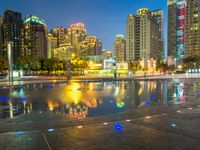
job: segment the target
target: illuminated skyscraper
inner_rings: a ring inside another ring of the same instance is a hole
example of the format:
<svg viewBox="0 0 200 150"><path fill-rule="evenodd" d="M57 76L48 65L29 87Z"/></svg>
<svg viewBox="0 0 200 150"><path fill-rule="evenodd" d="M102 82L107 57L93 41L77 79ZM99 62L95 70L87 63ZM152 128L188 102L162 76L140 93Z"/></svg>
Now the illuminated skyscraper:
<svg viewBox="0 0 200 150"><path fill-rule="evenodd" d="M21 48L21 34L23 26L23 22L21 13L12 11L12 10L7 9L4 11L3 28L3 34L4 52L3 51L5 57L7 53L7 44L10 40L12 42L13 54L13 58L14 62L16 62L20 54Z"/></svg>
<svg viewBox="0 0 200 150"><path fill-rule="evenodd" d="M4 17L0 16L0 56L3 56L2 52L3 54L3 18Z"/></svg>
<svg viewBox="0 0 200 150"><path fill-rule="evenodd" d="M177 60L180 61L185 57L186 37L186 1L184 0L168 0L168 55Z"/></svg>
<svg viewBox="0 0 200 150"><path fill-rule="evenodd" d="M176 37L176 26L177 28L176 24L177 20L176 17L177 19L176 8L176 0L169 0L167 1L168 9L168 43L167 47L168 51L168 56L170 56L174 58L176 57L176 44L177 46L176 42L177 44Z"/></svg>
<svg viewBox="0 0 200 150"><path fill-rule="evenodd" d="M184 0L177 0L177 12L176 10L177 14L177 35L176 39L177 43L176 48L176 60L182 60L185 56L186 39L186 1Z"/></svg>
<svg viewBox="0 0 200 150"><path fill-rule="evenodd" d="M67 43L65 41L66 29L62 27L56 27L52 29L51 32L52 36L57 38L58 42L57 41L58 46L61 44Z"/></svg>
<svg viewBox="0 0 200 150"><path fill-rule="evenodd" d="M114 56L116 60L116 62L123 62L125 61L125 57L126 43L124 36L125 35L119 35L121 34L117 35L115 40L114 43Z"/></svg>
<svg viewBox="0 0 200 150"><path fill-rule="evenodd" d="M163 54L162 55L162 59L166 59L167 57L167 52L164 47L164 15L163 11L159 9L159 10L152 11L151 14L152 16L155 20L158 25L159 29L158 27L159 33L159 43L161 44L157 45L161 47L157 48L161 51L159 53Z"/></svg>
<svg viewBox="0 0 200 150"><path fill-rule="evenodd" d="M23 55L36 56L34 57L43 58L47 58L47 27L44 21L45 20L43 20L36 16L31 15L27 17L26 18L24 24L24 36L23 51Z"/></svg>
<svg viewBox="0 0 200 150"><path fill-rule="evenodd" d="M137 13L134 17L131 13L128 17L128 18L126 26L126 31L127 35L126 40L127 44L126 45L126 55L127 61L137 61L140 59L144 59L146 60L151 58L158 59L156 58L161 58L163 50L163 40L162 36L163 32L162 22L163 18L162 17L163 15L161 10L151 12L147 9L145 8L141 8L143 9L138 9Z"/></svg>
<svg viewBox="0 0 200 150"><path fill-rule="evenodd" d="M78 54L78 43L79 43L85 40L86 36L87 36L87 32L85 27L83 23L76 23L78 24L74 24L70 26L67 30L67 34L69 42L71 43L74 48L76 54L77 52Z"/></svg>
<svg viewBox="0 0 200 150"><path fill-rule="evenodd" d="M130 62L136 60L134 59L135 55L135 43L136 39L135 38L135 16L134 18L133 14L130 14L128 17L126 25L126 61Z"/></svg>
<svg viewBox="0 0 200 150"><path fill-rule="evenodd" d="M200 1L198 0L187 0L187 10L186 29L187 33L186 34L186 56L195 56L200 57Z"/></svg>

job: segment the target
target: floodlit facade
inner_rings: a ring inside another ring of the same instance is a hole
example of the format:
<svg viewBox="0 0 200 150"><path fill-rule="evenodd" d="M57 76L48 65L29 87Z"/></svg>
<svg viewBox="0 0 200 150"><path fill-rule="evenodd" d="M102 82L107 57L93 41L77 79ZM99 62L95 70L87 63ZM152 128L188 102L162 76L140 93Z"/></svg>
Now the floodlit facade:
<svg viewBox="0 0 200 150"><path fill-rule="evenodd" d="M58 47L58 43L57 45L58 41L58 39L57 38L52 36L52 34L48 34L48 58L49 58L53 57L52 53L53 55L53 50Z"/></svg>
<svg viewBox="0 0 200 150"><path fill-rule="evenodd" d="M168 56L169 56L177 60L177 61L181 61L185 56L186 50L186 12L186 1L184 0L168 0Z"/></svg>
<svg viewBox="0 0 200 150"><path fill-rule="evenodd" d="M200 1L198 0L187 0L187 11L186 28L187 26L186 32L187 30L186 37L186 56L195 56L200 57Z"/></svg>
<svg viewBox="0 0 200 150"><path fill-rule="evenodd" d="M6 56L7 54L7 44L10 40L12 43L13 53L13 57L14 63L15 63L20 55L21 47L21 38L22 38L21 34L23 26L23 22L21 13L13 11L9 9L7 9L4 11L3 28L3 41L4 45L3 49L4 49L3 55Z"/></svg>
<svg viewBox="0 0 200 150"><path fill-rule="evenodd" d="M45 20L43 20L36 16L31 15L27 17L26 18L24 23L24 27L23 36L24 36L23 41L23 53L21 53L25 56L32 56L40 58L46 58L48 57L47 46L47 27L44 21Z"/></svg>
<svg viewBox="0 0 200 150"><path fill-rule="evenodd" d="M84 41L80 42L78 45L78 50L77 52L78 56L84 57L88 57L89 58L93 61L97 61L98 62L100 60L102 52L102 41L98 39L94 36L87 36Z"/></svg>
<svg viewBox="0 0 200 150"><path fill-rule="evenodd" d="M137 9L137 15L133 16L131 13L128 17L128 18L126 26L126 31L127 35L126 40L126 58L128 62L133 61L137 61L141 59L145 59L155 58L153 59L161 58L163 50L163 28L162 24L163 20L163 15L161 10L150 12L147 8Z"/></svg>
<svg viewBox="0 0 200 150"><path fill-rule="evenodd" d="M82 23L77 23L72 25L67 29L67 33L68 39L71 44L74 48L75 53L78 53L78 43L79 43L85 40L86 36L87 36L87 32L84 24Z"/></svg>
<svg viewBox="0 0 200 150"><path fill-rule="evenodd" d="M66 36L65 38L66 34L66 29L62 27L56 27L52 29L51 32L52 36L57 38L57 46L59 46L60 44L64 44L67 42L65 40Z"/></svg>
<svg viewBox="0 0 200 150"><path fill-rule="evenodd" d="M60 44L60 46L54 49L53 52L53 57L59 60L70 60L72 56L73 48L70 43L65 43L67 44Z"/></svg>
<svg viewBox="0 0 200 150"><path fill-rule="evenodd" d="M126 47L126 43L124 35L118 34L116 37L116 38L114 42L114 55L116 62L124 62L125 60Z"/></svg>

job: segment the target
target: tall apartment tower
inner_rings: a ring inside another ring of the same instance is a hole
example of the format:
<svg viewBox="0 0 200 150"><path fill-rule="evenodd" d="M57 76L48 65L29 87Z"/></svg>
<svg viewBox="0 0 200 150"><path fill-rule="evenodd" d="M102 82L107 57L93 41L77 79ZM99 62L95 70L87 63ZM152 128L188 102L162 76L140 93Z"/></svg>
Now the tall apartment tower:
<svg viewBox="0 0 200 150"><path fill-rule="evenodd" d="M187 0L187 11L186 28L186 32L187 30L186 37L186 55L187 57L191 56L195 56L200 57L200 1L198 0Z"/></svg>
<svg viewBox="0 0 200 150"><path fill-rule="evenodd" d="M3 18L4 17L0 16L0 57L3 56Z"/></svg>
<svg viewBox="0 0 200 150"><path fill-rule="evenodd" d="M126 43L124 35L119 35L121 34L117 35L115 40L114 43L114 56L116 60L116 62L124 62L125 60L126 45Z"/></svg>
<svg viewBox="0 0 200 150"><path fill-rule="evenodd" d="M126 60L127 62L131 62L135 60L134 58L135 56L135 39L136 41L135 36L135 16L134 18L133 14L130 14L128 17L126 24Z"/></svg>
<svg viewBox="0 0 200 150"><path fill-rule="evenodd" d="M47 46L47 27L44 21L45 20L43 20L36 16L30 15L31 16L27 16L24 23L24 28L23 35L24 33L23 46L23 55L28 56L34 56L40 58L46 58L48 57Z"/></svg>
<svg viewBox="0 0 200 150"><path fill-rule="evenodd" d="M156 14L156 12L150 12L147 8L137 9L137 15L133 16L132 14L128 16L126 34L127 32L126 42L127 42L126 46L127 50L126 55L127 61L137 61L140 59L145 59L155 58L153 59L161 58L163 49L163 45L161 36L162 36L163 31L161 18L160 18Z"/></svg>
<svg viewBox="0 0 200 150"><path fill-rule="evenodd" d="M158 52L162 54L162 59L166 60L167 56L167 52L164 47L164 15L163 10L159 10L161 9L153 11L152 10L151 14L154 19L158 25L159 29L158 27L159 33L159 43L160 41L159 47L160 45L159 50L160 50L162 51Z"/></svg>
<svg viewBox="0 0 200 150"><path fill-rule="evenodd" d="M8 42L12 42L13 52L13 57L14 63L16 62L20 54L21 48L21 34L23 26L23 22L21 13L12 11L12 10L7 9L4 11L3 28L3 41L4 45L3 49L4 49L3 55L6 56L7 54L7 44Z"/></svg>
<svg viewBox="0 0 200 150"><path fill-rule="evenodd" d="M77 54L78 52L78 43L79 43L85 40L86 36L87 36L87 32L84 24L82 23L78 23L71 25L67 30L67 34L69 41L74 48L75 53Z"/></svg>
<svg viewBox="0 0 200 150"><path fill-rule="evenodd" d="M52 36L57 38L58 42L56 43L59 45L56 46L59 46L61 44L67 43L65 41L66 29L62 27L56 27L52 29L51 32Z"/></svg>
<svg viewBox="0 0 200 150"><path fill-rule="evenodd" d="M177 60L180 61L185 57L186 49L186 10L186 1L184 0L168 0L168 55Z"/></svg>
<svg viewBox="0 0 200 150"><path fill-rule="evenodd" d="M168 38L167 46L168 52L168 56L170 56L174 58L176 57L176 44L177 46L176 42L177 44L176 37L176 29L177 25L176 25L177 20L176 17L177 19L176 8L176 0L169 0L167 1L168 13L168 36L167 34Z"/></svg>

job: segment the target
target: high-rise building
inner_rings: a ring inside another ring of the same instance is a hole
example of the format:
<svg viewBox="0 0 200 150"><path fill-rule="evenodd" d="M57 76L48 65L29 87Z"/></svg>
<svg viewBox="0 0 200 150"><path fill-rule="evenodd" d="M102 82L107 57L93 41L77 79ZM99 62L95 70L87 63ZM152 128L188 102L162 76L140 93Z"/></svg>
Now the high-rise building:
<svg viewBox="0 0 200 150"><path fill-rule="evenodd" d="M23 22L21 13L12 11L12 10L7 9L4 11L3 28L3 41L4 45L3 49L4 49L3 55L6 56L7 54L7 44L8 42L12 42L13 53L13 57L14 63L16 62L20 54L21 48L21 34L23 26Z"/></svg>
<svg viewBox="0 0 200 150"><path fill-rule="evenodd" d="M159 40L160 44L157 46L161 46L157 49L162 50L161 52L162 54L162 59L166 59L167 57L167 51L165 51L164 44L164 15L163 11L159 9L159 10L152 11L151 14L152 16L155 20L158 25L159 29L158 27L159 33Z"/></svg>
<svg viewBox="0 0 200 150"><path fill-rule="evenodd" d="M186 49L185 51L186 43L186 1L184 0L168 0L168 56L170 56L178 61L180 61L185 57Z"/></svg>
<svg viewBox="0 0 200 150"><path fill-rule="evenodd" d="M176 39L176 24L177 20L176 17L177 19L176 8L176 0L169 0L167 1L168 9L168 43L167 41L168 45L167 43L168 56L174 57L175 59L176 53L176 44L177 46L176 42L177 44Z"/></svg>
<svg viewBox="0 0 200 150"><path fill-rule="evenodd" d="M186 27L186 32L187 30L186 37L186 55L187 57L191 56L195 56L200 57L200 1L198 0L187 0L187 10Z"/></svg>
<svg viewBox="0 0 200 150"><path fill-rule="evenodd" d="M87 36L84 41L80 42L78 45L78 50L77 52L78 56L84 57L88 57L91 61L99 62L101 57L102 51L102 41L98 39L94 36Z"/></svg>
<svg viewBox="0 0 200 150"><path fill-rule="evenodd" d="M51 35L53 34L48 34L48 49L47 47L48 51L48 54L47 58L52 58L53 57L52 53L53 55L53 50L58 47L58 43L57 45L58 41L59 40L55 37Z"/></svg>
<svg viewBox="0 0 200 150"><path fill-rule="evenodd" d="M79 43L85 40L86 36L87 36L87 32L84 24L82 23L78 23L71 25L67 30L67 34L69 42L71 43L74 48L75 53L78 53L78 43Z"/></svg>
<svg viewBox="0 0 200 150"><path fill-rule="evenodd" d="M146 60L151 58L158 59L156 58L161 58L163 49L163 42L162 35L163 31L162 22L162 14L160 10L151 12L147 9L146 8L142 8L137 10L137 15L133 16L131 13L128 17L128 18L126 26L126 31L127 35L126 40L126 55L127 61L137 61L140 59L144 59Z"/></svg>
<svg viewBox="0 0 200 150"><path fill-rule="evenodd" d="M136 35L135 32L135 18L133 14L130 14L128 17L126 25L126 61L129 62L136 60L134 59L135 55L135 40L136 42L135 35Z"/></svg>
<svg viewBox="0 0 200 150"><path fill-rule="evenodd" d="M60 44L60 46L54 49L53 50L53 57L59 60L70 60L72 58L73 48L70 43L65 43L67 44Z"/></svg>
<svg viewBox="0 0 200 150"><path fill-rule="evenodd" d="M62 44L66 43L65 38L66 33L66 29L62 27L56 27L52 29L51 32L52 36L57 38L58 42L57 41L58 47L61 43Z"/></svg>
<svg viewBox="0 0 200 150"><path fill-rule="evenodd" d="M116 60L116 62L123 62L125 61L125 57L126 43L124 35L118 34L116 37L115 41L114 42L114 56Z"/></svg>
<svg viewBox="0 0 200 150"><path fill-rule="evenodd" d="M3 18L4 17L0 16L0 58L3 54L2 55L3 52Z"/></svg>
<svg viewBox="0 0 200 150"><path fill-rule="evenodd" d="M24 29L23 33L24 37L23 42L23 48L22 55L29 56L34 56L40 58L47 58L48 54L47 53L47 27L44 21L45 20L43 20L36 16L31 15L27 17L26 18L24 24Z"/></svg>

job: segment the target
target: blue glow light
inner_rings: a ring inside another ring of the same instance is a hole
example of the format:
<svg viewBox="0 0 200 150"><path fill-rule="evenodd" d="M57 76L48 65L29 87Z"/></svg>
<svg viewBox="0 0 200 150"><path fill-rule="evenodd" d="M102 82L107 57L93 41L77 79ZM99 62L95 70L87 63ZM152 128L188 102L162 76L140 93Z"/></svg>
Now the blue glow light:
<svg viewBox="0 0 200 150"><path fill-rule="evenodd" d="M28 138L29 141L33 140L31 139L33 138Z"/></svg>
<svg viewBox="0 0 200 150"><path fill-rule="evenodd" d="M48 132L53 132L55 130L53 129L48 129Z"/></svg>
<svg viewBox="0 0 200 150"><path fill-rule="evenodd" d="M145 106L150 107L150 101L148 100L146 101L145 102Z"/></svg>
<svg viewBox="0 0 200 150"><path fill-rule="evenodd" d="M52 85L48 85L48 88L51 89L54 87Z"/></svg>
<svg viewBox="0 0 200 150"><path fill-rule="evenodd" d="M2 96L4 97L0 97L0 101L7 101L8 99L9 98Z"/></svg>
<svg viewBox="0 0 200 150"><path fill-rule="evenodd" d="M17 130L16 135L22 135L26 133L22 131L18 131Z"/></svg>
<svg viewBox="0 0 200 150"><path fill-rule="evenodd" d="M155 99L156 98L155 95L152 94L151 96L151 100Z"/></svg>
<svg viewBox="0 0 200 150"><path fill-rule="evenodd" d="M20 98L21 101L27 101L27 98L25 97Z"/></svg>
<svg viewBox="0 0 200 150"><path fill-rule="evenodd" d="M123 130L123 126L119 123L117 123L113 126L115 127L115 131L120 132Z"/></svg>

